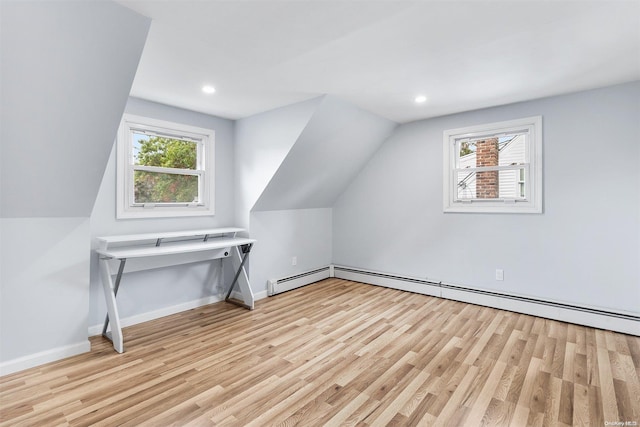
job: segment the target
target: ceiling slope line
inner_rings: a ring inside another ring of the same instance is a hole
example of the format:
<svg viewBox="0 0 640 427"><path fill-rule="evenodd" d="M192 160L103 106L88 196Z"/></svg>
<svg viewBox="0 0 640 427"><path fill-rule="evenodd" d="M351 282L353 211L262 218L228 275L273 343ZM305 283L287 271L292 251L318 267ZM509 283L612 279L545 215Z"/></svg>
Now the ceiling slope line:
<svg viewBox="0 0 640 427"><path fill-rule="evenodd" d="M325 95L301 133L252 207L251 212L277 210L326 208L332 207L334 202L397 126L397 123L378 116L331 95Z"/></svg>

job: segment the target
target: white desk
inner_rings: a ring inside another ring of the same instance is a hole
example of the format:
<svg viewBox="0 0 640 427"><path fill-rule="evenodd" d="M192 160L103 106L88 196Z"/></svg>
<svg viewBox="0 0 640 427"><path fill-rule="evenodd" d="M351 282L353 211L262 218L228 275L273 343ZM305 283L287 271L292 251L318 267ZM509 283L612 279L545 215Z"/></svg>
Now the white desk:
<svg viewBox="0 0 640 427"><path fill-rule="evenodd" d="M124 353L123 337L116 299L127 259L200 252L206 252L209 259L216 259L230 257L233 261L236 272L234 279L229 288L225 300L249 309L254 309L254 299L244 265L256 239L236 237L236 233L244 230L239 228L221 228L217 229L191 230L186 231L98 237L99 247L96 251L99 255L100 271L107 308L107 314L104 325L102 335L112 341L115 350L120 353ZM231 295L237 282L244 301L244 304L231 299ZM119 260L118 270L113 281L110 260ZM107 331L110 323L111 331Z"/></svg>

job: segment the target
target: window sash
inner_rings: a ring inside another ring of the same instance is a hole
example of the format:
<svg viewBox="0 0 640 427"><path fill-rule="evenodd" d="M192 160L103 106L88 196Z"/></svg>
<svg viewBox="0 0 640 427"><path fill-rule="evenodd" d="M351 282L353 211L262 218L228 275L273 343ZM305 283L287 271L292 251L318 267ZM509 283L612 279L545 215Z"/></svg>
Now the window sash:
<svg viewBox="0 0 640 427"><path fill-rule="evenodd" d="M492 166L478 167L456 168L452 171L459 172L463 172L467 171L472 172L497 171L510 170L529 169L529 163L524 163L522 164L509 165L501 166Z"/></svg>
<svg viewBox="0 0 640 427"><path fill-rule="evenodd" d="M171 174L182 175L196 175L200 176L204 175L205 171L204 169L192 169L172 168L153 166L134 165L130 165L133 171L143 171L150 172Z"/></svg>
<svg viewBox="0 0 640 427"><path fill-rule="evenodd" d="M186 131L177 132L173 130L155 126L151 126L135 123L131 123L128 128L131 133L140 133L152 137L158 137L175 139L193 142L202 143L204 139L202 135Z"/></svg>
<svg viewBox="0 0 640 427"><path fill-rule="evenodd" d="M147 208L166 207L205 206L204 193L205 155L205 144L201 136L184 132L179 133L154 129L152 130L148 127L143 125L129 126L128 150L129 166L129 205L133 207L143 207ZM157 173L181 175L198 176L198 203L174 202L166 202L140 203L135 201L135 171L143 171ZM151 137L158 137L179 140L196 143L196 169L173 168L153 166L148 166L135 164L134 149L134 133L145 135Z"/></svg>
<svg viewBox="0 0 640 427"><path fill-rule="evenodd" d="M164 168L156 166L147 166L133 165L130 170L129 173L131 185L129 196L129 205L138 207L143 206L146 208L161 207L205 206L205 202L202 196L204 192L204 170L183 169L171 168ZM143 203L135 201L135 171L162 173L174 175L179 175L198 176L198 202L165 202Z"/></svg>
<svg viewBox="0 0 640 427"><path fill-rule="evenodd" d="M524 164L528 164L531 163L530 154L530 137L533 133L528 129L510 132L504 132L499 134L485 133L481 136L474 135L473 137L466 136L461 138L454 136L451 137L450 142L453 146L453 153L455 153L452 166L454 168L458 168L460 164L460 160L466 156L460 156L461 147L463 143L469 143L495 138L499 138L503 136L512 135L515 137L522 135L525 137L524 142Z"/></svg>
<svg viewBox="0 0 640 427"><path fill-rule="evenodd" d="M489 202L518 203L529 202L530 200L527 195L531 194L530 168L530 164L522 164L518 165L496 166L469 168L462 168L452 169L451 173L452 191L452 199L454 203L478 203ZM473 173L489 171L504 171L507 170L524 170L524 182L520 181L520 173L518 176L517 185L524 184L524 191L525 197L511 198L504 197L492 198L464 198L458 197L457 185L458 177L458 173Z"/></svg>
<svg viewBox="0 0 640 427"><path fill-rule="evenodd" d="M205 206L206 203L203 197L204 191L204 170L181 169L175 168L169 168L150 166L130 165L129 176L130 187L129 198L129 202L130 206L137 207L144 206L145 208L162 207ZM135 202L135 171L142 171L178 175L198 176L198 202L163 202L145 203Z"/></svg>
<svg viewBox="0 0 640 427"><path fill-rule="evenodd" d="M205 142L202 137L197 138L192 136L184 136L173 133L153 132L144 131L134 128L129 128L128 149L128 154L129 164L133 166L145 166L143 165L137 165L135 162L133 137L134 133L141 133L147 136L154 137L168 138L178 140L189 142L197 144L196 149L196 169L189 169L190 171L197 170L205 170ZM172 169L171 167L166 169Z"/></svg>

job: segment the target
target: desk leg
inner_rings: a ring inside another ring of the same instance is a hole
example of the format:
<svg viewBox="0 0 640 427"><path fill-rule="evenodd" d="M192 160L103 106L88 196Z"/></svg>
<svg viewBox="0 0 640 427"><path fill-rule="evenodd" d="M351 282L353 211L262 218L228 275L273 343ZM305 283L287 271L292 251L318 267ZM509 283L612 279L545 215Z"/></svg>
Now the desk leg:
<svg viewBox="0 0 640 427"><path fill-rule="evenodd" d="M114 287L109 266L109 259L105 258L100 258L100 268L102 283L107 309L107 317L105 321L105 326L103 330L103 336L111 340L116 351L120 353L124 352L122 331L116 301L116 296L126 259L120 260L120 266L116 280L116 286ZM106 332L106 328L109 323L111 324L111 336Z"/></svg>
<svg viewBox="0 0 640 427"><path fill-rule="evenodd" d="M252 248L253 244L245 245L242 249L242 256L239 247L234 247L234 256L231 257L235 264L239 263L234 279L226 296L225 301L239 305L250 310L254 310L254 299L244 265ZM238 283L241 293L243 296L244 304L240 304L231 299L230 298L236 283Z"/></svg>

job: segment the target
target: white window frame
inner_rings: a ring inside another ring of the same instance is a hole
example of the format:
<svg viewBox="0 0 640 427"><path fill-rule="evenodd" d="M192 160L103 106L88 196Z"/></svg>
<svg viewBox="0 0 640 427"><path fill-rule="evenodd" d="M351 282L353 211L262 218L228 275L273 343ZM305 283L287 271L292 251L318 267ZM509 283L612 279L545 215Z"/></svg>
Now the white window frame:
<svg viewBox="0 0 640 427"><path fill-rule="evenodd" d="M128 114L124 114L121 123L116 140L117 169L116 190L117 219L175 217L198 216L214 215L214 200L215 181L214 176L215 154L215 134L213 130ZM133 135L135 131L149 132L153 134L181 139L186 139L198 143L198 164L196 170L187 170L183 172L199 176L199 192L201 200L196 203L178 203L138 204L134 203L134 170L147 170L153 172L165 172L162 168L134 165L133 142Z"/></svg>
<svg viewBox="0 0 640 427"><path fill-rule="evenodd" d="M542 116L535 116L526 118L454 129L444 131L443 138L443 212L506 213L542 213ZM488 199L458 199L456 162L459 151L458 142L465 139L492 138L518 132L527 132L528 136L525 151L525 164L517 166L497 166L477 168L478 171L499 170L521 168L525 170L525 198L510 199L506 198Z"/></svg>

